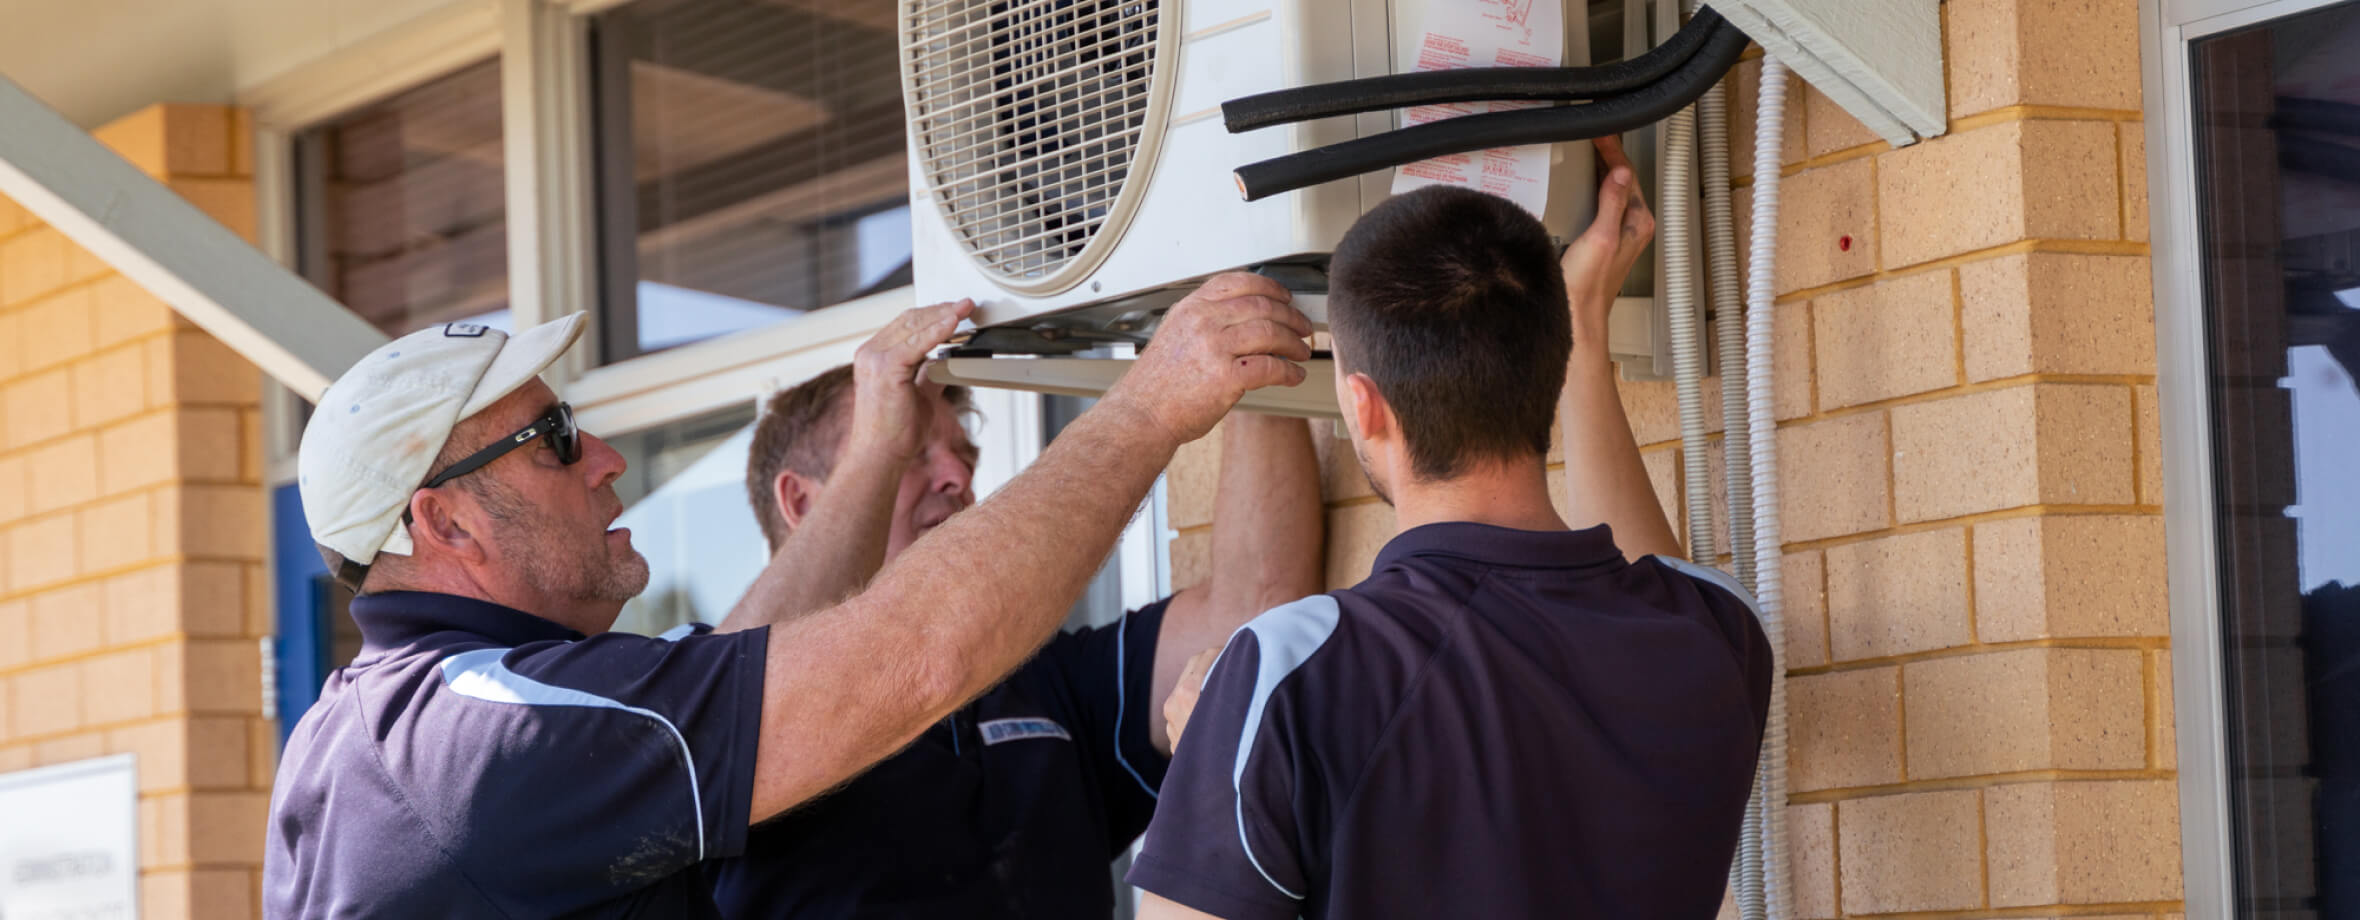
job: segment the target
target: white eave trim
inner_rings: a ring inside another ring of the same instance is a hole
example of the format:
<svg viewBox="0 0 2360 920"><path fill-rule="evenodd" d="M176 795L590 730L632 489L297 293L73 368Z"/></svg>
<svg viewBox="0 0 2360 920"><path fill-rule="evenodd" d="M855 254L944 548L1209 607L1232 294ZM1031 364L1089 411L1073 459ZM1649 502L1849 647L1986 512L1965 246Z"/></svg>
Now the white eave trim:
<svg viewBox="0 0 2360 920"><path fill-rule="evenodd" d="M339 374L388 338L103 145L5 77L0 80L0 191L299 394L315 400Z"/></svg>

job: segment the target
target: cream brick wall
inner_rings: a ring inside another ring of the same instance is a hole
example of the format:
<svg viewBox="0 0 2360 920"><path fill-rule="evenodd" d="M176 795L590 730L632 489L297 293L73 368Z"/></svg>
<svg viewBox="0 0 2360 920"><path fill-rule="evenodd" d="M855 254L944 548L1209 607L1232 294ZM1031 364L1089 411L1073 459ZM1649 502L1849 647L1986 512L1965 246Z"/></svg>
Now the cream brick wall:
<svg viewBox="0 0 2360 920"><path fill-rule="evenodd" d="M161 918L238 918L258 916L262 839L277 728L262 709L260 639L269 632L258 411L260 376L252 366L4 197L0 199L0 562L0 771L124 752L137 754L142 915ZM95 132L108 146L243 234L253 232L252 167L241 116L218 106L159 105Z"/></svg>
<svg viewBox="0 0 2360 920"><path fill-rule="evenodd" d="M1790 91L1784 150L1776 337L1790 682L1790 830L1797 916L2176 916L2181 906L2169 651L2136 20L2133 0L1949 0L1943 5L1951 122L1946 137L1891 150L1814 90ZM1341 443L1328 442L1329 581L1355 583L1392 530L1391 511L1371 496ZM1670 382L1624 384L1625 405L1668 512L1684 536L1676 399ZM1203 577L1217 450L1203 443L1183 451L1172 474L1177 584ZM1742 234L1751 196L1752 105L1760 64L1752 54L1733 77L1733 165ZM1719 470L1718 380L1706 381L1713 468Z"/></svg>

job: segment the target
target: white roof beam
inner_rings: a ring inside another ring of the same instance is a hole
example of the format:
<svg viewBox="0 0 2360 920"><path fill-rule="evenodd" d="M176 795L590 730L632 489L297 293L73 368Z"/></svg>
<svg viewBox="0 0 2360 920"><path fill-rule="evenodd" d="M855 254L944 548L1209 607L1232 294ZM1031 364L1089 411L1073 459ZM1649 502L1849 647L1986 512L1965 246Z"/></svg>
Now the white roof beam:
<svg viewBox="0 0 2360 920"><path fill-rule="evenodd" d="M316 400L336 377L388 337L91 137L4 76L0 79L0 191L302 396Z"/></svg>

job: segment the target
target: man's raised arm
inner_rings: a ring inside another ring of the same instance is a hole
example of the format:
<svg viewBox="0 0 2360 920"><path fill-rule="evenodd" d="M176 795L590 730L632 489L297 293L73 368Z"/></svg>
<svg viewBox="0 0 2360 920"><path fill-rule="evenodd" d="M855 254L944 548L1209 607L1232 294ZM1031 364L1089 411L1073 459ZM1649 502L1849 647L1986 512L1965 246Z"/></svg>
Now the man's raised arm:
<svg viewBox="0 0 2360 920"><path fill-rule="evenodd" d="M1222 460L1215 500L1211 569L1205 585L1179 593L1168 606L1158 637L1151 700L1169 700L1192 656L1221 644L1243 623L1276 606L1321 591L1324 559L1324 524L1319 467L1306 421L1234 411L1223 424ZM1150 737L1157 749L1169 755L1173 747L1165 719L1151 719Z"/></svg>
<svg viewBox="0 0 2360 920"><path fill-rule="evenodd" d="M938 387L919 382L918 375L932 349L946 341L958 323L972 312L973 301L964 300L905 311L857 349L853 363L852 417L826 484L802 521L781 541L768 568L793 573L789 578L765 578L754 587L769 595L736 605L717 630L726 632L785 622L839 603L859 591L884 564L898 485L907 467L924 447ZM779 501L776 478L767 500Z"/></svg>
<svg viewBox="0 0 2360 920"><path fill-rule="evenodd" d="M987 500L932 530L886 567L863 594L834 607L771 627L751 820L760 821L842 782L893 752L1016 667L1053 633L1176 448L1208 431L1247 389L1301 382L1310 326L1278 284L1253 275L1229 274L1212 279L1168 313L1152 343L1102 401L1066 428L1034 464ZM775 558L740 604L757 610L779 602L785 570Z"/></svg>
<svg viewBox="0 0 2360 920"><path fill-rule="evenodd" d="M1618 140L1609 136L1595 142L1610 172L1599 192L1597 215L1591 227L1568 248L1563 260L1572 317L1573 349L1558 410L1571 506L1566 524L1578 528L1607 523L1627 559L1653 554L1676 557L1684 554L1650 482L1619 397L1607 342L1608 316L1617 292L1654 233L1655 221L1639 191Z"/></svg>

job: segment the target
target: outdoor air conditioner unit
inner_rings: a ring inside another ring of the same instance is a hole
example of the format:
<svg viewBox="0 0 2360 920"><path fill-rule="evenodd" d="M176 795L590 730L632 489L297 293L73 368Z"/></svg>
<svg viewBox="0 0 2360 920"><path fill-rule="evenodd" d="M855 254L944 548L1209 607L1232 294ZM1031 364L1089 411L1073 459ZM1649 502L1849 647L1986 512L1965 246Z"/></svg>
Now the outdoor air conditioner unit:
<svg viewBox="0 0 2360 920"><path fill-rule="evenodd" d="M1297 291L1296 305L1323 324L1327 254L1356 219L1391 194L1390 168L1246 201L1234 171L1241 166L1400 128L1398 111L1370 111L1232 133L1223 125L1223 103L1269 91L1412 71L1431 6L1495 6L1512 12L1556 0L901 0L902 72L909 125L915 276L919 303L974 297L978 330L932 370L935 380L1083 395L1102 392L1124 365L1069 355L1102 355L1144 342L1160 313L1209 275L1237 269L1264 270ZM1589 222L1596 181L1587 141L1553 144L1542 223L1563 244ZM1613 351L1643 374L1669 370L1664 318L1649 298L1618 303ZM1314 361L1312 377L1295 389L1251 394L1246 408L1307 416L1334 415L1331 366ZM1564 0L1563 65L1590 64L1588 0ZM1629 0L1630 8L1676 22L1675 0ZM1934 7L1934 0L1852 0L1865 4Z"/></svg>

